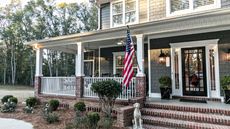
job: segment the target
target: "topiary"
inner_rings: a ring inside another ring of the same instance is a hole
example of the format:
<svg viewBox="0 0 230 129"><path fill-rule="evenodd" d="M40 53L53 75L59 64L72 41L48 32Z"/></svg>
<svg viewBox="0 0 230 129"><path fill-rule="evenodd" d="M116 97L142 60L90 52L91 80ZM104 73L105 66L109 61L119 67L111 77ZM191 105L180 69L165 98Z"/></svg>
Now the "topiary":
<svg viewBox="0 0 230 129"><path fill-rule="evenodd" d="M116 99L120 94L122 90L121 89L121 84L118 82L114 80L107 80L105 81L99 81L92 84L91 89L94 92L98 94L99 100L101 104L101 108L104 113L109 117L111 117L112 109L114 105Z"/></svg>
<svg viewBox="0 0 230 129"><path fill-rule="evenodd" d="M18 99L15 97L10 97L10 99L9 97L10 101L15 103L16 105L18 103Z"/></svg>
<svg viewBox="0 0 230 129"><path fill-rule="evenodd" d="M171 78L168 76L163 76L159 78L160 87L163 88L167 88L171 87L171 82L172 84Z"/></svg>
<svg viewBox="0 0 230 129"><path fill-rule="evenodd" d="M87 115L88 121L89 119L90 128L96 129L98 123L100 119L100 115L96 112L88 112Z"/></svg>
<svg viewBox="0 0 230 129"><path fill-rule="evenodd" d="M36 105L37 105L38 101L35 97L30 97L26 99L26 106L33 107Z"/></svg>
<svg viewBox="0 0 230 129"><path fill-rule="evenodd" d="M50 110L52 111L56 111L59 105L60 104L58 100L50 100L49 102Z"/></svg>
<svg viewBox="0 0 230 129"><path fill-rule="evenodd" d="M12 97L14 96L12 95L5 95L1 100L2 104L3 104L9 101L7 100Z"/></svg>
<svg viewBox="0 0 230 129"><path fill-rule="evenodd" d="M84 102L76 102L78 103L74 104L74 109L75 111L79 111L83 112L86 111L86 106Z"/></svg>

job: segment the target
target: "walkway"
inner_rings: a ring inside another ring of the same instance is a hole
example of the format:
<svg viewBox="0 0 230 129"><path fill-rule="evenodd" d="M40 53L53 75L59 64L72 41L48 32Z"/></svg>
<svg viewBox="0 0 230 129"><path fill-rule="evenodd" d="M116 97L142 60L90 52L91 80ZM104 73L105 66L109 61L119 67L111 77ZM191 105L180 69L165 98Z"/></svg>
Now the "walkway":
<svg viewBox="0 0 230 129"><path fill-rule="evenodd" d="M13 119L0 118L0 129L33 129L33 125L29 123L19 120Z"/></svg>

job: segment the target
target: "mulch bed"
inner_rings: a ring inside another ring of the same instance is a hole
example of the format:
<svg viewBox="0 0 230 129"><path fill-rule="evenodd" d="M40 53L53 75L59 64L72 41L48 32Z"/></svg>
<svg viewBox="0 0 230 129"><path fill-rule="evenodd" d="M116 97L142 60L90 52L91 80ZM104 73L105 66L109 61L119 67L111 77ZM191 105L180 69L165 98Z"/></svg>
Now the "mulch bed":
<svg viewBox="0 0 230 129"><path fill-rule="evenodd" d="M23 107L25 106L19 103L17 107L15 112L11 113L1 113L0 111L0 117L3 118L11 118L25 121L31 123L34 127L34 129L65 129L66 125L74 120L75 115L75 111L72 109L66 109L55 111L56 114L58 114L60 121L57 123L49 124L43 119L42 112L42 106L40 105L36 108L34 109L34 113L32 114L28 114L23 112ZM120 129L115 127L114 127L113 129Z"/></svg>

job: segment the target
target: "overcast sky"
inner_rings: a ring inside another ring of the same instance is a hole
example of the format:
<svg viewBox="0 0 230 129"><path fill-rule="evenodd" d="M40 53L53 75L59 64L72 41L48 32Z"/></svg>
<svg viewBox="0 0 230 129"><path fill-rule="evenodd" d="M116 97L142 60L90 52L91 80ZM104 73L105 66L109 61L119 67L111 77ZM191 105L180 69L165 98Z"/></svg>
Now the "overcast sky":
<svg viewBox="0 0 230 129"><path fill-rule="evenodd" d="M90 0L55 0L57 1L57 3L62 2L71 3L76 2L80 3L83 2L87 2ZM4 6L12 0L0 0L0 6ZM24 4L29 1L31 0L21 0L23 3Z"/></svg>

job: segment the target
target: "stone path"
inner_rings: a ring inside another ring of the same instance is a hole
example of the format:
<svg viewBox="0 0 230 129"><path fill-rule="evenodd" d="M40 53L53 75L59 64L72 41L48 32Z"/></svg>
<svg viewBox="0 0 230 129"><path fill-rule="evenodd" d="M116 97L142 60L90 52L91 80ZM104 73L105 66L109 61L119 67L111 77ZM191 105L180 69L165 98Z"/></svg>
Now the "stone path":
<svg viewBox="0 0 230 129"><path fill-rule="evenodd" d="M12 119L0 118L0 129L33 129L33 125L27 122L22 121L20 120Z"/></svg>

